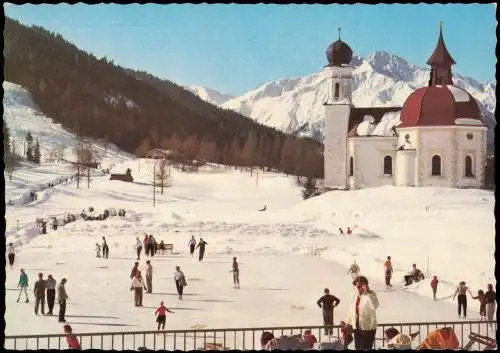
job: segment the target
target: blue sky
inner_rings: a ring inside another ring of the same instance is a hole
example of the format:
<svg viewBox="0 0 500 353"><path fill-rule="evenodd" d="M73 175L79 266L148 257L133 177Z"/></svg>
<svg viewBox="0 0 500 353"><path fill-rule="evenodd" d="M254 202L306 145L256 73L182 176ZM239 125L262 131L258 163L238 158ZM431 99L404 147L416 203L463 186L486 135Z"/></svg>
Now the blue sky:
<svg viewBox="0 0 500 353"><path fill-rule="evenodd" d="M98 57L104 56L125 67L144 70L162 78L166 78L185 85L201 85L234 95L241 94L266 82L278 79L306 75L320 70L326 64L325 51L328 45L339 37L337 27L342 26L342 39L350 45L356 55L364 56L377 50L383 50L401 56L413 64L424 66L437 41L440 20L444 21L444 35L447 46L457 63L453 70L481 81L495 81L496 7L491 4L345 5L240 5L231 4L207 5L177 4L119 5L114 4L90 5L80 4L74 5L5 5L6 15L28 25L35 24L59 33L72 43Z"/></svg>

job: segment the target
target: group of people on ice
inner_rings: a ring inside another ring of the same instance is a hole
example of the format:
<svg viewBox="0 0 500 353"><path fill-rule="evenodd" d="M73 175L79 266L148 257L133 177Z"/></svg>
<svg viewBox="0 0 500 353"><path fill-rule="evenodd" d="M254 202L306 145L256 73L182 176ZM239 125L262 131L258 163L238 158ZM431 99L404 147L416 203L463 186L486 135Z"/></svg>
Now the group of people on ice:
<svg viewBox="0 0 500 353"><path fill-rule="evenodd" d="M43 273L38 273L38 279L34 284L33 289L33 293L35 300L35 304L34 309L35 315L38 315L39 308L42 315L52 316L56 297L56 287L57 289L57 298L59 306L59 322L65 322L66 302L69 298L66 291L65 285L67 282L66 278L62 278L59 285L50 273L47 279L43 279ZM17 300L18 304L20 302L22 294L24 293L25 299L25 303L29 303L29 298L27 290L29 286L28 276L24 269L21 269L18 283L19 293ZM45 300L47 297L48 312L45 314Z"/></svg>
<svg viewBox="0 0 500 353"><path fill-rule="evenodd" d="M102 257L106 259L110 258L109 257L109 247L106 240L105 236L102 236L102 244L96 243L96 257L100 258L101 256L101 250L102 252Z"/></svg>

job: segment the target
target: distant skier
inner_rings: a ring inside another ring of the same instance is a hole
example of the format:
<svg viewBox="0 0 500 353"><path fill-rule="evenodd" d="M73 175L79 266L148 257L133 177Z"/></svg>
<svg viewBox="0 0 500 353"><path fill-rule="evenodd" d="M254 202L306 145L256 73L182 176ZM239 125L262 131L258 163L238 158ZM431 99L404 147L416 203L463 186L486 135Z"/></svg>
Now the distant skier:
<svg viewBox="0 0 500 353"><path fill-rule="evenodd" d="M137 256L137 260L140 260L140 256L142 249L142 243L141 241L137 236L136 241L136 248Z"/></svg>
<svg viewBox="0 0 500 353"><path fill-rule="evenodd" d="M182 301L183 289L187 284L184 273L181 271L179 266L176 266L176 271L174 274L174 278L178 295L178 299L181 299Z"/></svg>
<svg viewBox="0 0 500 353"><path fill-rule="evenodd" d="M40 304L41 306L41 311L42 315L45 315L45 290L46 284L42 273L38 274L39 279L35 282L34 287L35 305L34 310L36 315L38 315L38 310Z"/></svg>
<svg viewBox="0 0 500 353"><path fill-rule="evenodd" d="M233 272L233 288L237 288L238 289L240 288L239 275L239 265L236 257L233 257L232 269L231 272Z"/></svg>
<svg viewBox="0 0 500 353"><path fill-rule="evenodd" d="M344 235L343 229L340 227L338 229L340 235Z"/></svg>
<svg viewBox="0 0 500 353"><path fill-rule="evenodd" d="M9 265L12 270L13 268L13 267L15 259L15 249L13 245L13 243L9 243L8 251L8 255Z"/></svg>
<svg viewBox="0 0 500 353"><path fill-rule="evenodd" d="M461 309L463 308L464 315L463 318L466 319L467 307L467 298L466 294L468 291L472 298L472 294L469 289L466 285L465 281L461 281L458 286L454 295L453 300L454 300L458 293L458 315L460 319L461 317Z"/></svg>
<svg viewBox="0 0 500 353"><path fill-rule="evenodd" d="M109 255L109 248L106 241L105 237L103 235L102 240L103 238L102 248L103 258L105 258L107 259Z"/></svg>
<svg viewBox="0 0 500 353"><path fill-rule="evenodd" d="M488 289L485 294L485 300L487 319L490 322L494 320L495 311L496 303L496 293L493 289L493 285L489 283L487 287Z"/></svg>
<svg viewBox="0 0 500 353"><path fill-rule="evenodd" d="M160 329L160 325L163 331L165 329L166 317L166 312L173 313L175 313L169 309L165 306L163 301L161 301L160 305L155 311L155 316L156 314L158 315L156 321L158 324L158 332Z"/></svg>
<svg viewBox="0 0 500 353"><path fill-rule="evenodd" d="M99 258L101 257L101 247L98 242L97 244L96 242L96 257Z"/></svg>
<svg viewBox="0 0 500 353"><path fill-rule="evenodd" d="M205 251L205 247L207 244L208 243L204 241L203 238L200 238L200 240L197 246L195 247L198 248L199 246L199 261L201 262L203 259Z"/></svg>
<svg viewBox="0 0 500 353"><path fill-rule="evenodd" d="M150 262L150 260L147 260L146 263L147 264L146 273L145 278L146 276L147 293L151 294L152 292L152 288L153 272L153 268Z"/></svg>
<svg viewBox="0 0 500 353"><path fill-rule="evenodd" d="M188 243L189 248L191 256L193 256L195 250L196 242L195 238L193 235Z"/></svg>
<svg viewBox="0 0 500 353"><path fill-rule="evenodd" d="M347 227L346 235L347 233L347 235L351 235L352 233L352 229L351 231L350 227Z"/></svg>
<svg viewBox="0 0 500 353"><path fill-rule="evenodd" d="M391 260L391 256L387 256L387 259L385 263L384 262L385 276L385 282L386 286L391 287L392 287L391 280L393 269Z"/></svg>
<svg viewBox="0 0 500 353"><path fill-rule="evenodd" d="M338 298L330 294L329 293L329 289L325 287L324 291L324 295L318 299L317 304L319 307L323 309L323 326L333 326L333 309L339 305L340 301ZM333 335L333 327L325 327L325 335Z"/></svg>
<svg viewBox="0 0 500 353"><path fill-rule="evenodd" d="M437 288L439 281L437 277L438 276L433 276L433 278L430 285L431 285L432 290L433 294L433 299L436 300Z"/></svg>
<svg viewBox="0 0 500 353"><path fill-rule="evenodd" d="M55 301L56 289L56 281L51 274L49 274L45 284L46 286L46 293L47 297L48 311L47 315L53 315L53 309Z"/></svg>
<svg viewBox="0 0 500 353"><path fill-rule="evenodd" d="M350 267L348 271L349 274L350 272L353 281L354 280L359 276L360 269L355 260L354 260L353 264Z"/></svg>
<svg viewBox="0 0 500 353"><path fill-rule="evenodd" d="M29 303L28 295L27 293L28 281L28 277L23 268L19 271L21 272L19 279L18 286L19 289L20 287L19 295L17 301L18 303L20 299L23 291L24 291L26 299L25 303Z"/></svg>

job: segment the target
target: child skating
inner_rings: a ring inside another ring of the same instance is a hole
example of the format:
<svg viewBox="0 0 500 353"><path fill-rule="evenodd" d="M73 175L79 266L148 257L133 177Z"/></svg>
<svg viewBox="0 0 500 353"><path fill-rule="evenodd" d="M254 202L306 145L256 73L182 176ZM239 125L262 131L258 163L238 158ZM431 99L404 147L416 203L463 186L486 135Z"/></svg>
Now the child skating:
<svg viewBox="0 0 500 353"><path fill-rule="evenodd" d="M158 331L160 331L160 326L163 331L165 329L166 317L166 312L173 313L175 313L163 305L165 304L163 303L165 302L161 301L160 306L156 309L155 314L157 317L156 321L158 324Z"/></svg>

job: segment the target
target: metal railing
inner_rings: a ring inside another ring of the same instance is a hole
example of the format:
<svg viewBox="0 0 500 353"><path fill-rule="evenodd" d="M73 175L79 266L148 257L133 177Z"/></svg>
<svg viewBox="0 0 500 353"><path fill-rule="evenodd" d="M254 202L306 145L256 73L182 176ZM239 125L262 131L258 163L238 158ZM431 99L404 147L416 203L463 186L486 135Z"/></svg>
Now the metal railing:
<svg viewBox="0 0 500 353"><path fill-rule="evenodd" d="M85 333L77 334L82 349L121 350L140 350L144 348L152 350L208 350L219 349L242 350L261 350L260 338L263 331L271 331L275 337L303 334L308 329L315 335L319 342L332 342L341 336L340 326L330 326L334 335L325 337L325 326L295 326L291 327L228 328L216 329L182 330L147 331ZM387 328L394 327L401 333L409 335L418 331L419 335L413 341L413 348L417 347L427 336L431 332L442 327L451 327L455 332L462 348L469 342L469 334L475 333L491 337L496 337L497 321L456 321L452 322L387 323L378 325L374 347L376 349L386 349L387 342L384 338L384 332ZM4 349L22 350L29 349L67 349L65 334L56 334L54 335L27 335L5 336ZM479 350L486 348L481 343L475 343L470 349Z"/></svg>

